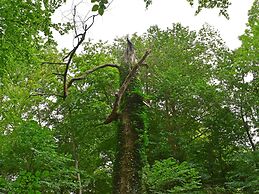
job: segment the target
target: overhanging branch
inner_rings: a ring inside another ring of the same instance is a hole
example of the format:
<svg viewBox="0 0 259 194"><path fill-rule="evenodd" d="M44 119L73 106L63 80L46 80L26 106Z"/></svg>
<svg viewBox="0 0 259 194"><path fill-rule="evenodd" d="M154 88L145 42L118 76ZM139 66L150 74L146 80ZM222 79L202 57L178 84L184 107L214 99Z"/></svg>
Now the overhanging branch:
<svg viewBox="0 0 259 194"><path fill-rule="evenodd" d="M66 98L68 93L68 89L67 78L69 67L72 61L73 57L75 54L80 45L82 44L85 39L86 34L87 32L92 26L94 24L95 18L98 14L97 15L93 15L88 18L87 20L91 18L92 18L92 23L88 26L86 25L84 29L84 31L81 36L77 44L67 55L67 56L64 57L64 61L66 59L68 59L66 63L66 67L64 72L63 81L63 98Z"/></svg>
<svg viewBox="0 0 259 194"><path fill-rule="evenodd" d="M118 65L114 64L103 64L105 65L101 65L89 70L88 70L81 75L81 76L73 78L69 81L67 85L67 89L72 86L73 82L76 81L85 79L87 76L88 75L100 69L102 69L106 67L113 67L118 69L119 67Z"/></svg>

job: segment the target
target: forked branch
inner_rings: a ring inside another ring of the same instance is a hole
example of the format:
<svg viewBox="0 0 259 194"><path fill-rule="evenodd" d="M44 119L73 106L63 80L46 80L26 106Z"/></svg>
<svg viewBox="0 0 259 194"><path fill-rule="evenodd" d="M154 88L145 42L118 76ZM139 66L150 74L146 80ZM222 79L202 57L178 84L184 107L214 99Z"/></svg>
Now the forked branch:
<svg viewBox="0 0 259 194"><path fill-rule="evenodd" d="M92 15L92 16L87 19L87 20L91 18L92 18L92 22L89 26L85 26L84 29L84 31L80 37L77 44L76 45L64 58L64 60L67 59L66 65L64 73L63 86L63 98L66 98L68 94L68 84L67 82L68 78L67 78L69 67L72 61L73 57L75 54L80 45L82 44L85 39L86 34L87 32L92 26L94 24L95 18L98 15Z"/></svg>
<svg viewBox="0 0 259 194"><path fill-rule="evenodd" d="M116 98L114 103L112 112L110 114L104 122L104 124L108 124L112 122L112 121L117 119L118 113L118 108L121 102L122 97L127 89L130 83L135 76L139 67L143 65L145 60L149 54L150 54L151 50L147 50L143 56L131 70L125 79L121 87L120 87L119 91L116 95Z"/></svg>
<svg viewBox="0 0 259 194"><path fill-rule="evenodd" d="M89 70L88 70L81 75L81 76L73 78L69 81L67 85L67 89L72 86L73 82L76 81L85 79L87 76L88 75L100 69L102 69L106 67L113 67L118 69L119 67L118 65L114 64L103 64L105 65L101 65Z"/></svg>

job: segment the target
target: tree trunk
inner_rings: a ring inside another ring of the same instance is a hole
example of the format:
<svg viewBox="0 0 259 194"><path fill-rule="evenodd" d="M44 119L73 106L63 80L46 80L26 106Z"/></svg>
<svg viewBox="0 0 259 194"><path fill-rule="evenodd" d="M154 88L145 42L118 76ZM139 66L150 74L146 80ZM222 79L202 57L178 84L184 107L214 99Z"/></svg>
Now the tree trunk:
<svg viewBox="0 0 259 194"><path fill-rule="evenodd" d="M241 116L240 114L243 124L243 126L245 130L249 140L251 146L253 151L256 151L256 147L253 141L252 135L250 133L250 128L246 120L245 121L245 117L247 118L246 114L244 114L243 109L243 104L241 104L240 111Z"/></svg>
<svg viewBox="0 0 259 194"><path fill-rule="evenodd" d="M75 136L76 135L72 134L72 147L73 155L75 163L75 168L77 171L77 175L78 187L77 191L78 189L78 194L82 194L82 189L81 176L79 170L79 160L77 148L75 140Z"/></svg>
<svg viewBox="0 0 259 194"><path fill-rule="evenodd" d="M114 166L113 187L113 194L138 194L143 193L141 183L142 172L142 168L144 164L145 153L144 149L145 145L144 139L145 133L143 117L143 112L144 107L143 98L140 94L141 88L138 79L135 77L131 82L128 87L123 97L121 102L120 111L118 119L117 144L117 149L115 162ZM128 63L126 63L121 66L120 72L121 84L130 71L130 67Z"/></svg>
<svg viewBox="0 0 259 194"><path fill-rule="evenodd" d="M242 115L242 120L244 128L248 137L249 141L253 151L256 151L256 147L253 141L252 135L250 133L250 129L248 125L247 120L246 122L244 118Z"/></svg>

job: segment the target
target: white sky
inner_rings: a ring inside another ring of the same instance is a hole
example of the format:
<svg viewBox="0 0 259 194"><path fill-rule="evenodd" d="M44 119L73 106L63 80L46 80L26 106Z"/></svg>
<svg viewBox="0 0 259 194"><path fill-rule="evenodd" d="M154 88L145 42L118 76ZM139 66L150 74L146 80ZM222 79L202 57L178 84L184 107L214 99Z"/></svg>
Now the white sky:
<svg viewBox="0 0 259 194"><path fill-rule="evenodd" d="M197 16L194 15L196 8L189 5L186 0L153 0L153 4L146 11L145 5L143 0L114 0L103 16L98 16L94 25L88 32L88 38L96 40L112 41L114 38L137 32L140 35L146 31L151 25L158 25L160 28L165 29L172 26L172 24L178 22L185 26L189 26L191 30L199 30L203 24L207 23L220 31L221 36L228 46L232 49L239 47L241 43L237 38L244 32L248 18L247 14L252 5L253 0L231 0L232 4L228 10L230 16L230 20L228 20L222 16L218 16L219 11L215 9L211 10L204 10ZM67 15L75 3L76 2L82 2L78 0L70 0L67 4L57 11L53 18L53 21L58 22L62 16ZM73 36L72 34L61 36L55 33L54 36L58 41L60 48L72 48ZM78 5L79 11L82 15L87 14L92 5L89 3L82 3Z"/></svg>

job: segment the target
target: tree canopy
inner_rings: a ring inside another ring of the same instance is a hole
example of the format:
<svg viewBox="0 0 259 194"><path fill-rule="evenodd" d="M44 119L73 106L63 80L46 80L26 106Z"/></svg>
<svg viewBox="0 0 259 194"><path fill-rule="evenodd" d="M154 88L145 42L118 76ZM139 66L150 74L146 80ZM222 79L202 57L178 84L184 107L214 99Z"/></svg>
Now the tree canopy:
<svg viewBox="0 0 259 194"><path fill-rule="evenodd" d="M242 45L233 51L227 47L216 29L206 24L199 31L193 31L178 22L163 30L156 26L152 26L142 35L133 34L128 37L120 37L111 43L86 40L86 33L91 28L97 15L103 15L110 2L103 0L91 0L93 15L86 19L79 32L75 23L55 24L51 22L51 15L66 1L30 0L15 1L11 0L0 0L0 105L0 193L122 193L258 193L259 162L258 143L258 73L259 55L258 0L255 0L248 14L247 29L240 38ZM63 34L72 29L76 33L75 46L71 51L57 49L57 44L52 35L54 29ZM220 13L227 17L227 9L230 4L227 0L213 1L203 0L198 2L197 14L204 8L220 8ZM76 53L79 46L83 47L82 53ZM196 1L187 0L192 6ZM152 1L144 0L148 6Z"/></svg>

